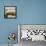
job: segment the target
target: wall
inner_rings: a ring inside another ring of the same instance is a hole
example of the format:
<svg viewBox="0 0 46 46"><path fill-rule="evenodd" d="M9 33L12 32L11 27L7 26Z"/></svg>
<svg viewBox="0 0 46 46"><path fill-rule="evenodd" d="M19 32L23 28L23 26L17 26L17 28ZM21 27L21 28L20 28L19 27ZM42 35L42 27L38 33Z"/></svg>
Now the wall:
<svg viewBox="0 0 46 46"><path fill-rule="evenodd" d="M46 0L0 0L0 44L4 43L3 44L5 43L6 45L8 42L7 35L8 37L9 32L16 32L17 33L18 32L17 28L17 24L46 24ZM6 5L13 5L17 6L17 18L15 19L4 19L4 6L8 6ZM17 42L17 41L16 40L16 42Z"/></svg>

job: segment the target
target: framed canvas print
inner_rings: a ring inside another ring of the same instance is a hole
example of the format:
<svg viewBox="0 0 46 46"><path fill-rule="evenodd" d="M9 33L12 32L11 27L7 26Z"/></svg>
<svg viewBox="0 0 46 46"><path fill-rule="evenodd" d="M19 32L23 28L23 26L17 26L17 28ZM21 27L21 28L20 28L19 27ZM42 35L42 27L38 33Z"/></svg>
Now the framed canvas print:
<svg viewBox="0 0 46 46"><path fill-rule="evenodd" d="M6 18L11 19L15 19L16 17L16 6L4 6L4 18L5 18L8 19Z"/></svg>
<svg viewBox="0 0 46 46"><path fill-rule="evenodd" d="M36 25L32 24L22 24L18 25L18 28L19 32L17 33L20 33L20 37L19 38L21 42L21 40L25 40L38 41L46 41L46 25L44 25L40 24L42 25L37 24L39 25L35 24Z"/></svg>

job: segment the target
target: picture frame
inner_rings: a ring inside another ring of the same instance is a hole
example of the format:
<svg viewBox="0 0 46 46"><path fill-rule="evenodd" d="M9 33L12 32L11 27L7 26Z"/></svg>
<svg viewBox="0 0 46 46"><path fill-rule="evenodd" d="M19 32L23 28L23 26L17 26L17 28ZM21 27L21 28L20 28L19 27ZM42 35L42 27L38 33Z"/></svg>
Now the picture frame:
<svg viewBox="0 0 46 46"><path fill-rule="evenodd" d="M16 19L17 15L17 10L16 6L4 6L4 18L7 19Z"/></svg>
<svg viewBox="0 0 46 46"><path fill-rule="evenodd" d="M18 39L19 37L18 41L21 42L22 40L26 40L27 42L27 40L36 41L46 41L46 24L19 24L18 27ZM38 37L38 35L39 35L39 36Z"/></svg>

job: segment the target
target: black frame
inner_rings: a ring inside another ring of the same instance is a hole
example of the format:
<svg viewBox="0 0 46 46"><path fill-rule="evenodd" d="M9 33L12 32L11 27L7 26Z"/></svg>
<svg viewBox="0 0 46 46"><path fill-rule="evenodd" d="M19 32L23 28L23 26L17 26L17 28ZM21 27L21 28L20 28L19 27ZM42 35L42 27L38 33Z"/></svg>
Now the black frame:
<svg viewBox="0 0 46 46"><path fill-rule="evenodd" d="M17 17L17 8L16 6L4 6L4 18L7 19L16 19ZM15 15L16 17L14 18L8 18L5 14L5 8L7 7L15 7L15 11L16 11Z"/></svg>

